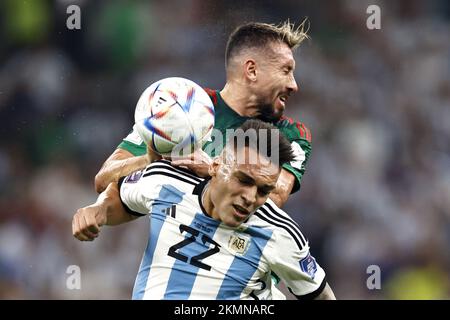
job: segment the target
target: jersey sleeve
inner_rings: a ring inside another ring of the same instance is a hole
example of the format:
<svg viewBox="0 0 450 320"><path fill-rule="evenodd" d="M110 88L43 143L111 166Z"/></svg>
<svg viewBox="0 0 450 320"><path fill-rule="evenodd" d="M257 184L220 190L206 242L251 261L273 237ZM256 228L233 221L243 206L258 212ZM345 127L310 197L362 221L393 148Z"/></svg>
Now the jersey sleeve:
<svg viewBox="0 0 450 320"><path fill-rule="evenodd" d="M147 177L145 173L147 169L137 171L125 177L122 177L119 181L120 199L126 211L131 214L137 216L142 216L146 215L151 211L151 207L153 202L157 196L157 192L159 185L159 179L152 179L152 177Z"/></svg>
<svg viewBox="0 0 450 320"><path fill-rule="evenodd" d="M144 170L140 170L119 179L119 186L120 198L124 207L130 214L138 216L147 215L156 208L165 207L179 203L185 194L191 194L193 190L203 179L197 176L192 172L187 169L172 166L170 162L166 160L158 160L148 165Z"/></svg>
<svg viewBox="0 0 450 320"><path fill-rule="evenodd" d="M278 249L274 251L273 259L271 269L285 282L291 293L295 295L298 299L313 299L323 291L326 283L325 271L320 266L310 252L308 242L300 249L289 233L280 231L276 235L276 245Z"/></svg>
<svg viewBox="0 0 450 320"><path fill-rule="evenodd" d="M310 130L302 123L286 117L283 117L281 121L277 125L282 133L286 136L291 143L291 146L295 157L294 161L283 165L283 168L293 174L295 178L294 185L291 194L299 190L301 186L301 181L306 169L306 165L310 157L312 148L311 137Z"/></svg>
<svg viewBox="0 0 450 320"><path fill-rule="evenodd" d="M294 153L295 159L289 163L283 164L283 168L289 172L294 175L295 179L294 185L291 194L299 190L301 186L301 181L304 174L306 170L306 165L309 159L311 152L311 145L308 141L304 140L298 140L290 142Z"/></svg>
<svg viewBox="0 0 450 320"><path fill-rule="evenodd" d="M145 154L146 152L146 145L138 133L136 129L136 125L134 125L132 130L122 141L118 146L117 148L120 148L125 150L129 152L135 156L140 156Z"/></svg>
<svg viewBox="0 0 450 320"><path fill-rule="evenodd" d="M297 223L289 217L287 213L277 207L273 202L269 201L269 204L266 203L266 210L270 210L276 217L275 221L277 221L271 241L269 243L269 251L267 255L271 271L272 271L283 280L291 292L299 299L312 299L319 295L323 290L326 284L326 279L325 272L311 255L308 241L303 235L300 230Z"/></svg>

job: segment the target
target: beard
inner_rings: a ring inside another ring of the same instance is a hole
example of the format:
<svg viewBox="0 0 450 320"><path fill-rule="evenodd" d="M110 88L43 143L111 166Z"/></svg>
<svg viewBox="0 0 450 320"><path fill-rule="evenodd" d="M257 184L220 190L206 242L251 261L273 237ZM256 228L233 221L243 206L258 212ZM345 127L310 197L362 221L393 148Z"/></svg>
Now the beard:
<svg viewBox="0 0 450 320"><path fill-rule="evenodd" d="M260 105L259 103L259 109L260 113L256 118L265 122L275 123L278 122L283 114L282 112L277 112L272 104L265 103L261 103Z"/></svg>

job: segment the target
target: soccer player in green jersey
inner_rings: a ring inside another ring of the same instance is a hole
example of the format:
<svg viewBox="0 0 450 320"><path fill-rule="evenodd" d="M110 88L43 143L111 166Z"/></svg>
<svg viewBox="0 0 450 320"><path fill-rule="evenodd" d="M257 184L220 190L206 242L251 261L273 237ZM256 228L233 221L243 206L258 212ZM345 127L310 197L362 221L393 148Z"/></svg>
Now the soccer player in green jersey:
<svg viewBox="0 0 450 320"><path fill-rule="evenodd" d="M215 105L215 128L223 133L224 143L226 138L226 129L236 129L249 118L258 118L271 123L280 129L281 133L289 140L295 156L295 160L284 165L275 189L270 193L270 198L280 207L285 203L291 193L298 190L311 150L311 135L308 129L301 123L282 116L289 96L298 90L297 84L294 77L295 61L293 55L293 51L307 36L304 30L304 22L297 29L290 22L285 22L278 26L264 23L248 23L237 28L230 36L227 44L225 57L227 82L222 90L216 90L206 89ZM146 145L134 129L122 142L115 151L106 161L95 178L96 191L101 192L112 182L136 170L144 168L152 160L147 154ZM207 172L208 160L202 166L186 160L174 164L187 166L201 176L202 170ZM220 153L220 148L209 148L207 143L203 150L210 152L209 156L214 156Z"/></svg>

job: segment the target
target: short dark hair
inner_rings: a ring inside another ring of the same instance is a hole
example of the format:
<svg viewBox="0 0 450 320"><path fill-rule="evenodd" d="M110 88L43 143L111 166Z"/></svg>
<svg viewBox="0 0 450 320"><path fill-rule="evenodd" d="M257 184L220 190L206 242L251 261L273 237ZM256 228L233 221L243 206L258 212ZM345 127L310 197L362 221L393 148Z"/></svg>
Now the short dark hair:
<svg viewBox="0 0 450 320"><path fill-rule="evenodd" d="M269 42L281 42L287 44L289 48L294 49L301 44L303 40L308 38L307 31L305 28L306 18L297 28L288 20L278 25L264 23L252 22L240 26L233 31L229 37L226 48L225 57L226 64L227 66L231 58L243 48L265 47Z"/></svg>
<svg viewBox="0 0 450 320"><path fill-rule="evenodd" d="M256 151L260 154L265 150L264 156L274 157L274 152L278 152L277 157L280 168L284 164L293 161L295 158L291 145L287 138L275 126L257 119L249 119L239 126L229 138L227 144L232 143L234 147L239 146L239 139L241 139L240 133L244 135L244 146L256 148ZM273 137L278 140L273 142L277 145L273 145L272 138L275 133L277 135ZM265 137L260 134L263 129L267 134ZM254 135L247 135L253 131ZM260 145L264 142L264 146Z"/></svg>

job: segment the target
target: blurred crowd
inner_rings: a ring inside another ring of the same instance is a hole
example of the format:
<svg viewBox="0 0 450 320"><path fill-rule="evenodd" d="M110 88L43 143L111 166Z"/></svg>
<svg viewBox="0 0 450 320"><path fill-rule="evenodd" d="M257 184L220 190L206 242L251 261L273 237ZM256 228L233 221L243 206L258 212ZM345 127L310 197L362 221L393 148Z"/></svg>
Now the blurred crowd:
<svg viewBox="0 0 450 320"><path fill-rule="evenodd" d="M332 1L249 1L244 3L237 1L26 1L4 0L0 8L0 299L129 299L148 234L147 217L123 226L102 228L100 237L92 243L80 243L71 236L71 219L77 209L95 201L94 177L104 161L131 129L135 104L140 94L149 84L163 77L178 76L189 78L206 87L221 89L225 82L224 51L228 34L240 23L247 21L279 22L289 18L294 22L309 18L311 39L296 52L296 77L300 91L289 100L286 114L305 123L312 131L313 150L300 191L292 195L285 208L298 223L310 241L313 253L327 271L329 281L339 299L450 299L450 289L450 71L450 4L446 1ZM66 7L77 3L81 9L81 30L68 30ZM366 7L377 3L381 9L381 30L368 30ZM69 265L78 265L81 271L81 290L70 290L67 286ZM377 265L381 272L381 288L369 290L367 267Z"/></svg>

